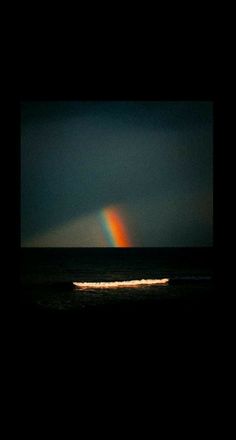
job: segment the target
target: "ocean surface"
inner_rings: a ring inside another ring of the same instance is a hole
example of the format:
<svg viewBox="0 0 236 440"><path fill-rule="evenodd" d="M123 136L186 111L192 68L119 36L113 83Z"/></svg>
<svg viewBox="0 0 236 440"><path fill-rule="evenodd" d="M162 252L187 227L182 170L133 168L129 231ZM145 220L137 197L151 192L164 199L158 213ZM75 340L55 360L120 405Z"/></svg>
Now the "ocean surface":
<svg viewBox="0 0 236 440"><path fill-rule="evenodd" d="M21 395L26 396L26 383L29 390L29 402L37 416L32 395L37 399L41 395L43 406L47 401L48 391L54 394L60 406L63 389L71 391L70 401L66 395L65 403L79 401L87 411L91 403L101 404L105 395L109 406L113 396L119 403L127 394L130 412L129 392L133 394L139 406L142 390L160 400L161 387L169 403L173 395L182 396L184 383L195 400L194 385L197 390L202 383L201 374L206 376L207 384L201 394L201 399L208 386L215 368L210 361L214 347L214 339L219 343L217 328L221 322L214 310L215 303L212 255L212 249L103 248L55 249L21 249L21 281L20 308L13 320L14 327L13 336L17 349L14 353L13 368L17 365L18 371L15 375L22 385ZM145 285L129 288L88 289L75 291L72 282L89 281L95 282L166 278L171 279L167 285ZM50 414L52 405L49 396ZM14 347L9 343L9 351ZM147 400L144 392L145 404Z"/></svg>
<svg viewBox="0 0 236 440"><path fill-rule="evenodd" d="M209 310L213 300L214 290L213 267L213 248L39 248L22 248L20 277L21 289L20 302L21 308L29 313L34 312L73 313L95 312L98 316L100 312L139 312L147 311L153 314L164 313L164 311L175 313L179 311L186 313L198 310ZM133 287L88 288L81 290L73 288L73 282L106 282L127 281L160 278L169 278L169 283L165 285L140 285Z"/></svg>

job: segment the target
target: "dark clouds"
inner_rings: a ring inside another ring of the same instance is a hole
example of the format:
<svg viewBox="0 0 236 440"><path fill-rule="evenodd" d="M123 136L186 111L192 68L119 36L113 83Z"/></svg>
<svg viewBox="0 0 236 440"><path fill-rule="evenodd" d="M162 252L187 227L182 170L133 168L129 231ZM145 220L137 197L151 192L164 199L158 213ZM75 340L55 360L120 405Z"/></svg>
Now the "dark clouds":
<svg viewBox="0 0 236 440"><path fill-rule="evenodd" d="M125 208L136 246L191 246L212 244L212 103L204 102L71 102L30 102L22 104L21 154L22 244L27 244L32 239L62 226L83 216L90 216L111 204L122 204ZM76 236L76 245L80 246L80 237Z"/></svg>

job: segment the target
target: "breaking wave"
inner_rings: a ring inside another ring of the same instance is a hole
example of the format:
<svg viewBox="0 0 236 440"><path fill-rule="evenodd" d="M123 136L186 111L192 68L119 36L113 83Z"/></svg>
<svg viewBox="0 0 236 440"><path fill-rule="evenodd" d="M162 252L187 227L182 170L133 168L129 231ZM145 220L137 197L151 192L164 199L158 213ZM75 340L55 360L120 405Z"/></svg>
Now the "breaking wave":
<svg viewBox="0 0 236 440"><path fill-rule="evenodd" d="M138 287L144 285L161 285L166 284L169 282L169 278L164 278L160 279L145 279L137 280L123 281L101 282L73 282L73 286L77 289L85 289L94 288L92 289L110 288L114 289L115 288Z"/></svg>

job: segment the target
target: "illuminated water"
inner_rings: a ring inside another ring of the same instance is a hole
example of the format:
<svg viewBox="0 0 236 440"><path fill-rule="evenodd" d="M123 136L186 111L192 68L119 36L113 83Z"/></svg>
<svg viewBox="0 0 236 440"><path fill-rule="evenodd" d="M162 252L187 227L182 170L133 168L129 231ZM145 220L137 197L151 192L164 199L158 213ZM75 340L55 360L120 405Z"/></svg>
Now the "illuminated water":
<svg viewBox="0 0 236 440"><path fill-rule="evenodd" d="M139 280L119 281L113 281L105 282L107 281L99 282L73 282L73 287L76 289L88 290L92 288L93 289L106 289L127 288L139 288L145 286L150 286L168 284L169 280L168 278L164 278L160 279L143 279Z"/></svg>

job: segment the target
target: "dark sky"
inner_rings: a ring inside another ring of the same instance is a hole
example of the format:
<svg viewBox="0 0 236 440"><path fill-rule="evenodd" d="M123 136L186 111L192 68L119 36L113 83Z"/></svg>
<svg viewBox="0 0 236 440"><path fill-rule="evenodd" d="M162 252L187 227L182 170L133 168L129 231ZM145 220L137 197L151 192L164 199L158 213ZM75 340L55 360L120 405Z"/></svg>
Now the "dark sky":
<svg viewBox="0 0 236 440"><path fill-rule="evenodd" d="M102 228L102 214L106 207L113 206L119 213L133 246L212 246L213 148L213 135L212 102L176 101L177 102L157 101L63 101L22 102L21 128L21 246L111 246Z"/></svg>

